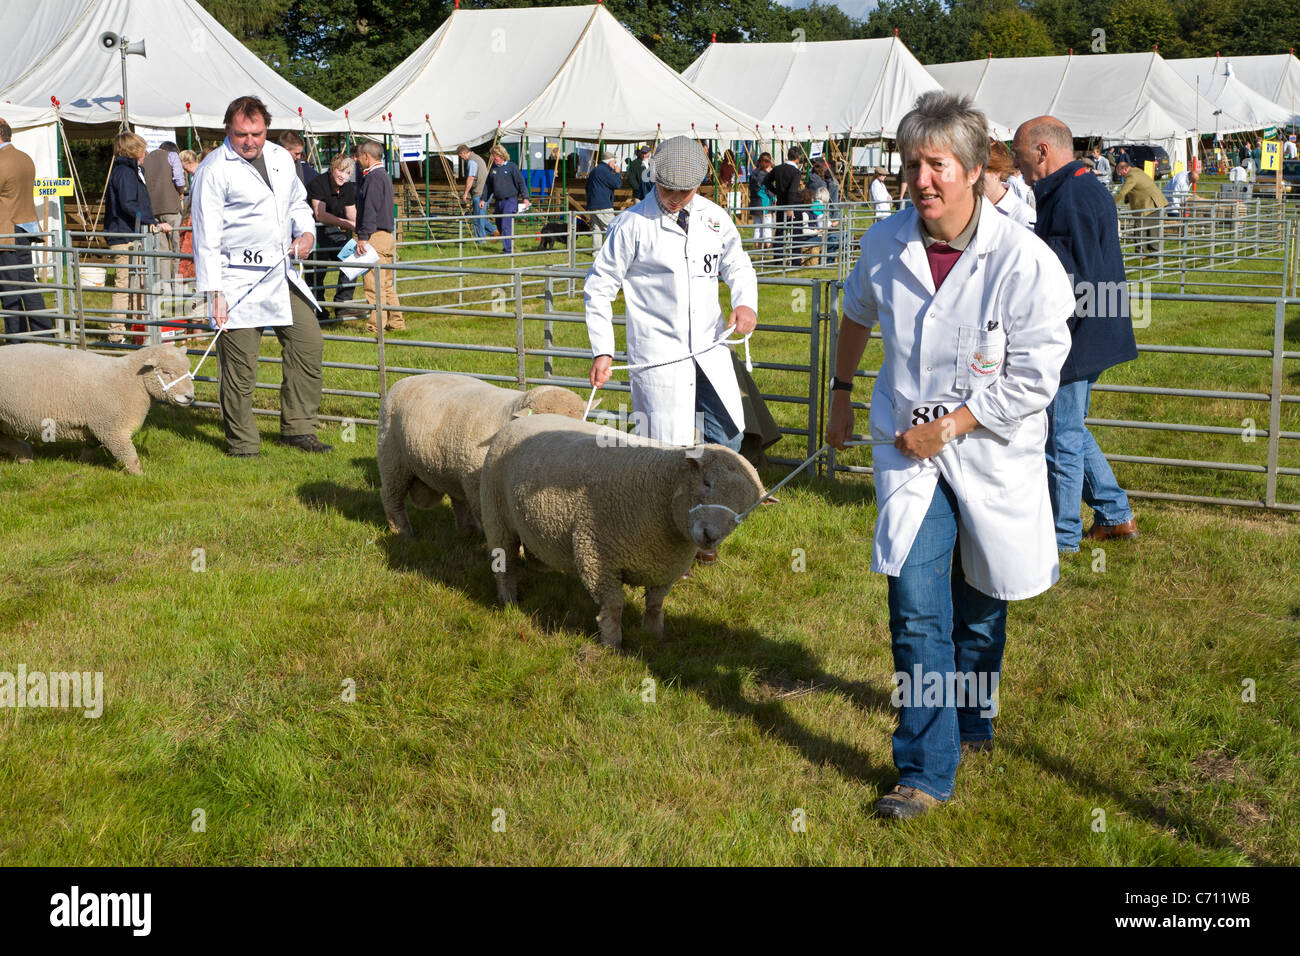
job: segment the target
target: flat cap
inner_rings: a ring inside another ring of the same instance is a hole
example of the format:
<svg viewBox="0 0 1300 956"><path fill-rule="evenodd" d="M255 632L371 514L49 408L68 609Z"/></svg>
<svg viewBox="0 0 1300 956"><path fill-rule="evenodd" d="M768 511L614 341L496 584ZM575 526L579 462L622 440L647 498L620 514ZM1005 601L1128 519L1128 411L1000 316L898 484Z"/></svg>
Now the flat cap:
<svg viewBox="0 0 1300 956"><path fill-rule="evenodd" d="M698 142L686 136L677 136L664 141L655 152L652 161L652 178L656 185L672 190L685 190L697 188L706 178L709 168L709 162L706 152Z"/></svg>

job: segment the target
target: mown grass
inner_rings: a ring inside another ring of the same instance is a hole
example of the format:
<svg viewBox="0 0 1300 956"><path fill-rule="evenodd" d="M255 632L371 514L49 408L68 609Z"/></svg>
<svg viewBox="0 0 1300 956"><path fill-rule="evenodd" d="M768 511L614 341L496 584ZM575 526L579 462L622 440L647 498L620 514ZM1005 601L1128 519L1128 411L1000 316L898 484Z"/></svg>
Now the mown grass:
<svg viewBox="0 0 1300 956"><path fill-rule="evenodd" d="M904 828L883 827L867 815L878 793L892 785L889 636L884 579L867 571L875 506L869 479L798 480L733 534L714 565L670 593L663 641L639 629L640 594L628 602L625 649L608 652L595 639L594 606L573 578L527 570L519 609L499 609L483 543L456 534L448 508L412 512L418 539L404 542L388 533L379 504L373 428L358 427L350 444L334 425L321 430L336 452L312 457L275 445L275 419L265 417L261 459L227 460L215 412L156 407L137 439L146 475L130 478L106 460L79 463L75 446L43 447L30 467L0 462L0 624L7 639L0 670L103 670L107 706L100 720L58 710L0 710L0 861L16 864L454 863L1295 865L1299 861L1296 637L1300 636L1300 540L1294 515L1137 501L1143 537L1067 560L1056 588L1012 607L995 755L962 766L953 803ZM1140 341L1269 347L1272 312L1164 304ZM1267 362L1145 355L1104 380L1253 389L1267 383ZM1094 416L1239 422L1237 405L1097 393ZM416 317L400 338L513 343L513 317ZM515 357L404 348L390 341L389 363L514 374ZM1217 494L1233 490L1240 478L1117 466L1122 482ZM1263 445L1124 430L1158 455L1186 440L1188 457L1258 456ZM807 359L805 336L755 336L758 361ZM764 291L764 320L805 325L785 288ZM331 369L328 386L374 390L375 373ZM764 390L801 395L798 374L759 370ZM325 411L371 418L378 403L329 396ZM359 361L374 345L328 342L327 360ZM557 343L582 347L583 328L556 325ZM775 405L785 425L806 424L806 408ZM559 375L582 374L586 361L556 360ZM777 451L799 458L805 439L786 438ZM806 813L806 833L791 829L796 809ZM530 323L529 346L541 345L540 323ZM205 811L206 831L192 829L194 810Z"/></svg>

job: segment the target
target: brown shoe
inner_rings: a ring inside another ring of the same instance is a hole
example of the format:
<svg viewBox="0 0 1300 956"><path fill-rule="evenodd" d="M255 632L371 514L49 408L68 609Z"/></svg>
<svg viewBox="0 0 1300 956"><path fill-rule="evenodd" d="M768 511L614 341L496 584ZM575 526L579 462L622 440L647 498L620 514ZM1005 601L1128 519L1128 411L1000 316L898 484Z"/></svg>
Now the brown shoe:
<svg viewBox="0 0 1300 956"><path fill-rule="evenodd" d="M961 740L961 754L964 759L972 757L980 754L991 753L993 749L993 739L984 739L982 740Z"/></svg>
<svg viewBox="0 0 1300 956"><path fill-rule="evenodd" d="M1117 525L1106 525L1094 523L1083 537L1088 539L1100 541L1110 539L1130 539L1137 538L1139 534L1136 525L1135 518Z"/></svg>
<svg viewBox="0 0 1300 956"><path fill-rule="evenodd" d="M941 802L936 798L918 789L903 785L896 785L892 791L879 799L874 808L876 815L885 820L900 820L911 819L923 814Z"/></svg>

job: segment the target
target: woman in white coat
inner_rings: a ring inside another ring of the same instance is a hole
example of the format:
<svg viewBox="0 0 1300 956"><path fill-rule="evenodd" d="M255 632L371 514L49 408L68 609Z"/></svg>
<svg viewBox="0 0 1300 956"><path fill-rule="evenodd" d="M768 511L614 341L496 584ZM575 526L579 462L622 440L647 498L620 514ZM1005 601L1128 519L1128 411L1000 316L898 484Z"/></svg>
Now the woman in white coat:
<svg viewBox="0 0 1300 956"><path fill-rule="evenodd" d="M740 390L727 346L717 345L731 326L735 334L748 335L756 325L757 277L734 224L725 210L695 192L708 172L708 157L697 142L684 136L663 141L653 157L652 175L655 187L648 196L615 218L584 282L586 320L594 358L589 377L593 387L603 386L610 376L615 343L612 305L621 288L625 297L627 350L634 417L637 433L671 444L691 445L700 440L740 449L745 425ZM719 278L730 286L732 311L725 324L717 295ZM695 434L698 415L702 436Z"/></svg>
<svg viewBox="0 0 1300 956"><path fill-rule="evenodd" d="M1059 573L1044 454L1046 413L1071 343L1067 320L1075 308L1071 285L1055 254L1033 233L1000 214L981 195L989 142L986 118L965 98L938 91L923 95L899 126L898 141L913 207L872 227L861 240L861 256L846 284L842 327L839 333L828 440L842 448L854 432L851 384L872 327L878 324L886 353L871 396L870 421L878 510L871 568L887 575L899 725L892 742L900 784L876 803L877 814L886 819L910 818L951 797L957 766L964 752L991 748L1008 601L1030 597L1051 587Z"/></svg>

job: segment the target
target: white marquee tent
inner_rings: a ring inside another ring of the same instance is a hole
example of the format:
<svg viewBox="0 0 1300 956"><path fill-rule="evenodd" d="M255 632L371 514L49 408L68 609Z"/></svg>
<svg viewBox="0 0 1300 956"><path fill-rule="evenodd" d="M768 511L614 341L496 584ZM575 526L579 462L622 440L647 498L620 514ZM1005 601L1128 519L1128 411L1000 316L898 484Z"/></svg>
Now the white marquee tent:
<svg viewBox="0 0 1300 956"><path fill-rule="evenodd" d="M1273 55L1195 58L1169 61L1172 66L1181 71L1183 64L1191 64L1200 72L1224 72L1266 100L1284 108L1290 117L1289 123L1300 125L1300 60L1292 53Z"/></svg>
<svg viewBox="0 0 1300 956"><path fill-rule="evenodd" d="M1290 110L1260 94L1235 76L1229 60L1209 57L1171 60L1166 61L1185 82L1195 87L1218 108L1250 124L1252 129L1260 129L1288 123L1291 116ZM1215 132L1214 119L1201 118L1200 126L1203 132Z"/></svg>
<svg viewBox="0 0 1300 956"><path fill-rule="evenodd" d="M405 135L433 134L444 151L461 142L480 143L501 134L563 136L571 140L629 142L693 133L701 138L752 138L758 120L695 89L650 52L602 5L472 10L457 9L417 50L380 81L345 106L354 122L384 121L391 112L393 127Z"/></svg>
<svg viewBox="0 0 1300 956"><path fill-rule="evenodd" d="M860 139L895 138L898 123L922 93L941 88L901 40L895 38L783 43L712 43L681 75L701 90L757 116L765 134L781 140L835 137Z"/></svg>
<svg viewBox="0 0 1300 956"><path fill-rule="evenodd" d="M43 0L39 3L11 2L0 5L0 100L32 107L49 107L52 97L59 98L64 122L103 126L120 122L122 92L120 52L101 48L98 38L106 31L146 42L146 56L127 56L127 106L131 123L163 128L221 128L226 105L239 95L257 95L266 102L276 128L306 129L318 133L346 129L344 118L308 97L245 48L194 0Z"/></svg>
<svg viewBox="0 0 1300 956"><path fill-rule="evenodd" d="M947 90L971 95L983 110L1017 124L1038 115L1051 114L1066 123L1076 137L1100 138L1104 142L1146 142L1164 145L1173 162L1187 163L1186 140L1198 131L1214 131L1216 105L1185 82L1158 53L1081 55L1025 58L993 58L930 66L926 69ZM1217 118L1220 132L1237 132L1252 129L1251 123L1225 110Z"/></svg>

